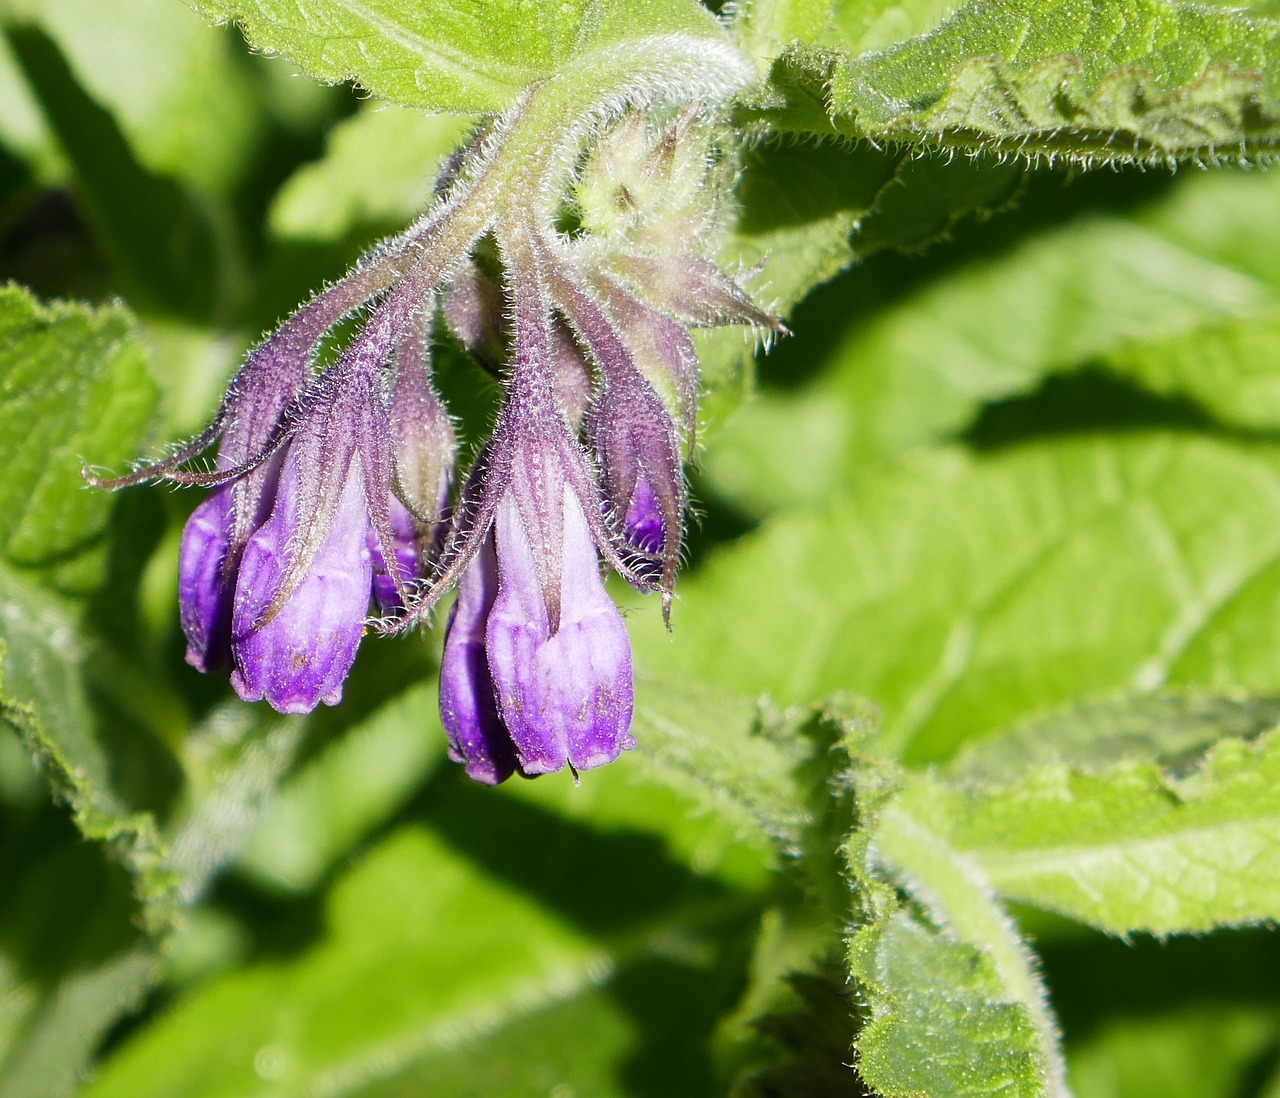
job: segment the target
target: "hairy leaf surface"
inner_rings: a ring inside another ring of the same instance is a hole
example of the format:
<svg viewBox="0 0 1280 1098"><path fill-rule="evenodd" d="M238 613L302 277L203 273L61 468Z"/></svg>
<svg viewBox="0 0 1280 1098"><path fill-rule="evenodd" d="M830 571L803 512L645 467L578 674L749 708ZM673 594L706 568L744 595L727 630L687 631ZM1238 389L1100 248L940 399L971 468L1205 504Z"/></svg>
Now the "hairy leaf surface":
<svg viewBox="0 0 1280 1098"><path fill-rule="evenodd" d="M722 34L711 15L691 0L645 0L623 4L613 0L505 0L477 5L401 0L319 0L301 8L291 0L200 0L197 9L212 19L238 22L255 47L289 56L313 76L328 81L353 80L372 93L396 103L429 110L470 113L502 111L529 83L553 75L579 56L611 48L633 37L679 33L716 37Z"/></svg>

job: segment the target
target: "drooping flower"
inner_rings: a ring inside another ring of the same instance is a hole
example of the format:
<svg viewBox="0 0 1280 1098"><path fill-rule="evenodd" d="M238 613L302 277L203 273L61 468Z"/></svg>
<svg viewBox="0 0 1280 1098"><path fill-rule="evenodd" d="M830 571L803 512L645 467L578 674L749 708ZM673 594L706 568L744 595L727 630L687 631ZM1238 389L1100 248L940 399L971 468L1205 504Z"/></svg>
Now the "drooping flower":
<svg viewBox="0 0 1280 1098"><path fill-rule="evenodd" d="M481 782L603 765L634 746L632 657L625 624L605 588L603 569L611 569L641 591L660 591L668 614L680 552L687 499L682 466L695 441L699 377L689 326L721 323L774 324L708 256L719 196L707 177L715 157L701 111L686 107L659 125L642 109L704 97L717 102L749 79L749 67L729 50L709 67L706 43L686 50L674 39L652 47L647 62L663 79L629 76L602 85L566 123L552 83L525 96L449 163L430 214L295 314L248 358L208 432L169 458L112 484L156 478L211 488L184 531L179 592L189 661L202 670L230 664L236 691L290 713L337 702L365 631L396 632L422 622L455 586L459 592L446 627L441 673L441 710L453 757ZM436 318L503 385L500 414L459 489L455 489L455 426L432 381L430 343ZM362 326L333 366L316 372L315 349L340 319L368 305ZM213 472L193 472L184 465L216 441L220 448Z"/></svg>
<svg viewBox="0 0 1280 1098"><path fill-rule="evenodd" d="M459 600L448 628L441 674L442 714L454 756L478 779L497 783L515 769L526 775L599 766L635 744L629 732L633 703L630 645L620 613L604 589L597 544L614 553L600 519L598 489L555 389L556 364L551 355L552 327L548 317L536 317L541 337L522 344L507 402L486 460L471 480L473 523L457 529L459 560L472 544L475 551L461 571Z"/></svg>
<svg viewBox="0 0 1280 1098"><path fill-rule="evenodd" d="M317 524L317 545L290 592L286 587L298 555L298 534L308 526L303 510L315 489L308 490L305 447L291 446L279 478L271 517L248 539L237 574L231 639L234 664L230 682L242 698L251 701L265 699L280 713L306 713L319 703L336 704L358 649L369 604L372 569L368 539L371 530L357 456L352 454L328 523Z"/></svg>

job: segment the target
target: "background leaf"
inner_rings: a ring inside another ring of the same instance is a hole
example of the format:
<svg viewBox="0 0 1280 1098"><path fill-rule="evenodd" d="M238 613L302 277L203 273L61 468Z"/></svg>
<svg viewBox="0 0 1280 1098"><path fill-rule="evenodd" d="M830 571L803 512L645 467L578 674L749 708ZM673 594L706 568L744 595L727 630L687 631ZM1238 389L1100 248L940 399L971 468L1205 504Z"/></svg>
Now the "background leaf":
<svg viewBox="0 0 1280 1098"><path fill-rule="evenodd" d="M648 0L627 4L538 0L534 5L512 0L465 8L443 3L414 4L399 0L360 4L345 0L322 0L302 11L286 0L200 0L199 10L213 20L239 22L253 46L289 56L315 77L328 81L351 80L390 102L430 110L469 113L502 111L530 82L550 76L576 56L634 36L680 32L712 36L718 32L710 15L690 0Z"/></svg>
<svg viewBox="0 0 1280 1098"><path fill-rule="evenodd" d="M1273 621L1257 595L1274 583L1276 464L1271 448L1228 443L1189 433L1045 441L976 457L956 451L919 456L898 470L863 477L820 510L781 517L710 561L701 574L683 585L674 641L657 634L657 616L637 618L636 643L653 672L694 674L733 689L766 689L785 702L850 687L884 707L884 748L915 761L945 757L964 742L1046 707L1127 687L1149 690L1168 685L1237 686L1261 693L1276 690Z"/></svg>
<svg viewBox="0 0 1280 1098"><path fill-rule="evenodd" d="M801 47L786 55L775 70L774 87L782 91L782 121L795 120L795 88L826 105L836 126L854 134L963 149L988 148L1025 156L1064 157L1085 163L1167 163L1250 155L1273 148L1277 135L1274 21L1225 10L1147 0L1099 0L1070 7L1007 2L964 5L952 13L931 5L873 6L867 15L837 17L833 34L814 43L845 47L837 53ZM929 16L947 17L929 28ZM916 31L908 40L892 36Z"/></svg>
<svg viewBox="0 0 1280 1098"><path fill-rule="evenodd" d="M332 130L323 159L303 167L277 192L270 211L270 228L276 236L289 239L334 240L347 236L355 227L402 227L425 211L433 198L436 175L445 160L461 143L470 129L468 119L449 116L432 116L386 106L367 107Z"/></svg>
<svg viewBox="0 0 1280 1098"><path fill-rule="evenodd" d="M1278 804L1273 801L1276 737L1273 733L1254 742L1224 737L1189 770L1168 771L1152 761L1127 762L1093 774L1059 765L1038 766L1006 786L989 789L950 789L927 782L914 802L916 815L986 873L995 888L1006 896L1051 909L1118 934L1141 930L1162 934L1191 932L1271 918L1280 907L1280 857L1276 844Z"/></svg>

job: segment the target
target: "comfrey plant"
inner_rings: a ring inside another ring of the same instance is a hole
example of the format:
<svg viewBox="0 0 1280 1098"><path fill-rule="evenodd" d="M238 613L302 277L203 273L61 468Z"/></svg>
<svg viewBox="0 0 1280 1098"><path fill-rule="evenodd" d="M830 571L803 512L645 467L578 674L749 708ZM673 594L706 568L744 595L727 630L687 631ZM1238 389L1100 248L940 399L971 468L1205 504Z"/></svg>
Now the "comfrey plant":
<svg viewBox="0 0 1280 1098"><path fill-rule="evenodd" d="M598 55L590 70L536 84L510 110L485 125L446 167L435 206L408 232L375 248L345 277L302 307L248 356L205 434L161 461L103 485L115 487L154 479L212 489L186 525L181 551L180 598L188 661L202 672L228 666L239 696L294 714L337 702L367 626L391 634L416 625L456 586L444 647L440 703L452 755L479 782L603 765L634 745L632 652L621 615L605 591L600 560L641 591L660 591L669 614L687 503L682 466L694 443L699 383L691 326L774 323L710 257L725 165L715 146L715 109L752 75L731 46L674 37L644 40L641 56ZM499 373L505 390L496 426L464 477L458 475L454 425L432 383L430 343L440 325ZM367 307L359 332L329 369L316 369L316 348L342 319ZM216 468L196 471L187 464L217 442Z"/></svg>

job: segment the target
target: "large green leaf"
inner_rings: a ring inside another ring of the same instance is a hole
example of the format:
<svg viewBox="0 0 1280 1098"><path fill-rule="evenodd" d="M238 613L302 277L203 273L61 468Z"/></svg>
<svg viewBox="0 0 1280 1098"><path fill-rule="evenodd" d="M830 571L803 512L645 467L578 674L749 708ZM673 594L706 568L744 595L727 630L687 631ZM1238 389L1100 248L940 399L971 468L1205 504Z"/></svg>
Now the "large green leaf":
<svg viewBox="0 0 1280 1098"><path fill-rule="evenodd" d="M1280 133L1277 22L1195 4L1139 0L1099 0L1071 5L1002 0L966 4L922 34L930 19L945 14L934 4L872 5L868 17L842 11L831 34L787 53L774 68L774 100L764 100L786 123L815 125L813 105L824 104L834 126L854 134L961 149L992 149L1024 156L1065 157L1083 163L1171 162L1248 156L1272 150ZM915 31L917 36L901 41L892 35Z"/></svg>
<svg viewBox="0 0 1280 1098"><path fill-rule="evenodd" d="M1125 762L1106 769L1085 771L1062 764L1036 766L1009 784L992 788L956 787L923 777L910 795L910 815L964 860L977 866L1003 895L1060 912L1118 934L1141 930L1164 934L1276 919L1280 914L1280 797L1276 794L1280 760L1280 737L1273 734L1253 743L1239 738L1223 738L1189 773L1184 766L1172 772L1154 761Z"/></svg>
<svg viewBox="0 0 1280 1098"><path fill-rule="evenodd" d="M374 94L400 104L429 110L470 113L497 112L508 106L527 85L564 69L575 57L606 49L630 38L671 33L718 36L722 33L709 13L692 0L642 0L625 4L612 0L509 0L466 6L439 2L324 0L300 8L291 0L198 0L197 9L214 20L239 22L253 46L289 56L313 76L330 81L353 80Z"/></svg>
<svg viewBox="0 0 1280 1098"><path fill-rule="evenodd" d="M683 969L703 972L719 960L717 937L742 900L716 887L694 887L676 904L620 886L577 897L569 886L583 871L562 843L575 833L562 830L486 836L482 818L452 821L450 831L466 844L467 857L417 825L402 826L383 840L332 891L320 940L294 955L262 960L203 986L119 1049L106 1063L89 1094L228 1096L255 1092L265 1085L277 1094L353 1094L384 1080L423 1078L457 1076L457 1061L474 1053L479 1079L511 1079L512 1054L485 1041L494 1032L534 1028L534 1043L576 1027L578 1054L566 1060L544 1045L556 1082L615 1078L642 1045L644 1021L630 1019L627 999L662 970L684 985ZM481 868L491 856L514 867L513 858L533 857L536 861L506 879ZM600 841L579 851L605 856L627 852L627 844ZM612 989L605 1009L592 1009L593 987ZM501 1093L536 1093L544 1069L539 1065L522 1090ZM614 887L637 866L607 869ZM449 806L476 808L469 793ZM515 1049L528 1048L529 1039L517 1036ZM552 822L535 812L526 823ZM571 1005L581 995L588 1000L584 1010ZM558 912L558 896L572 905Z"/></svg>
<svg viewBox="0 0 1280 1098"><path fill-rule="evenodd" d="M699 678L745 692L768 691L788 702L839 689L852 689L884 707L884 744L915 759L944 757L965 741L1039 710L1088 695L1172 685L1241 686L1262 694L1280 689L1275 610L1280 593L1280 465L1273 450L1172 434L1049 441L977 458L955 451L919 456L899 470L866 475L821 510L780 517L711 560L702 573L684 582L672 640L660 634L657 612L636 616L635 639L644 664L671 677Z"/></svg>
<svg viewBox="0 0 1280 1098"><path fill-rule="evenodd" d="M1100 368L1172 397L1199 401L1230 423L1272 427L1278 423L1264 338L1280 300L1280 279L1232 242L1246 220L1269 242L1276 183L1238 178L1219 180L1212 196L1238 209L1209 228L1189 226L1174 214L1201 208L1176 193L1151 211L1151 227L1116 216L1087 216L1018 240L990 257L970 259L875 311L853 312L814 382L797 391L771 391L726 428L708 459L708 471L719 489L753 510L824 498L846 481L852 469L965 429L986 403L1027 393L1053 374ZM795 453L797 460L778 461L779 452Z"/></svg>

